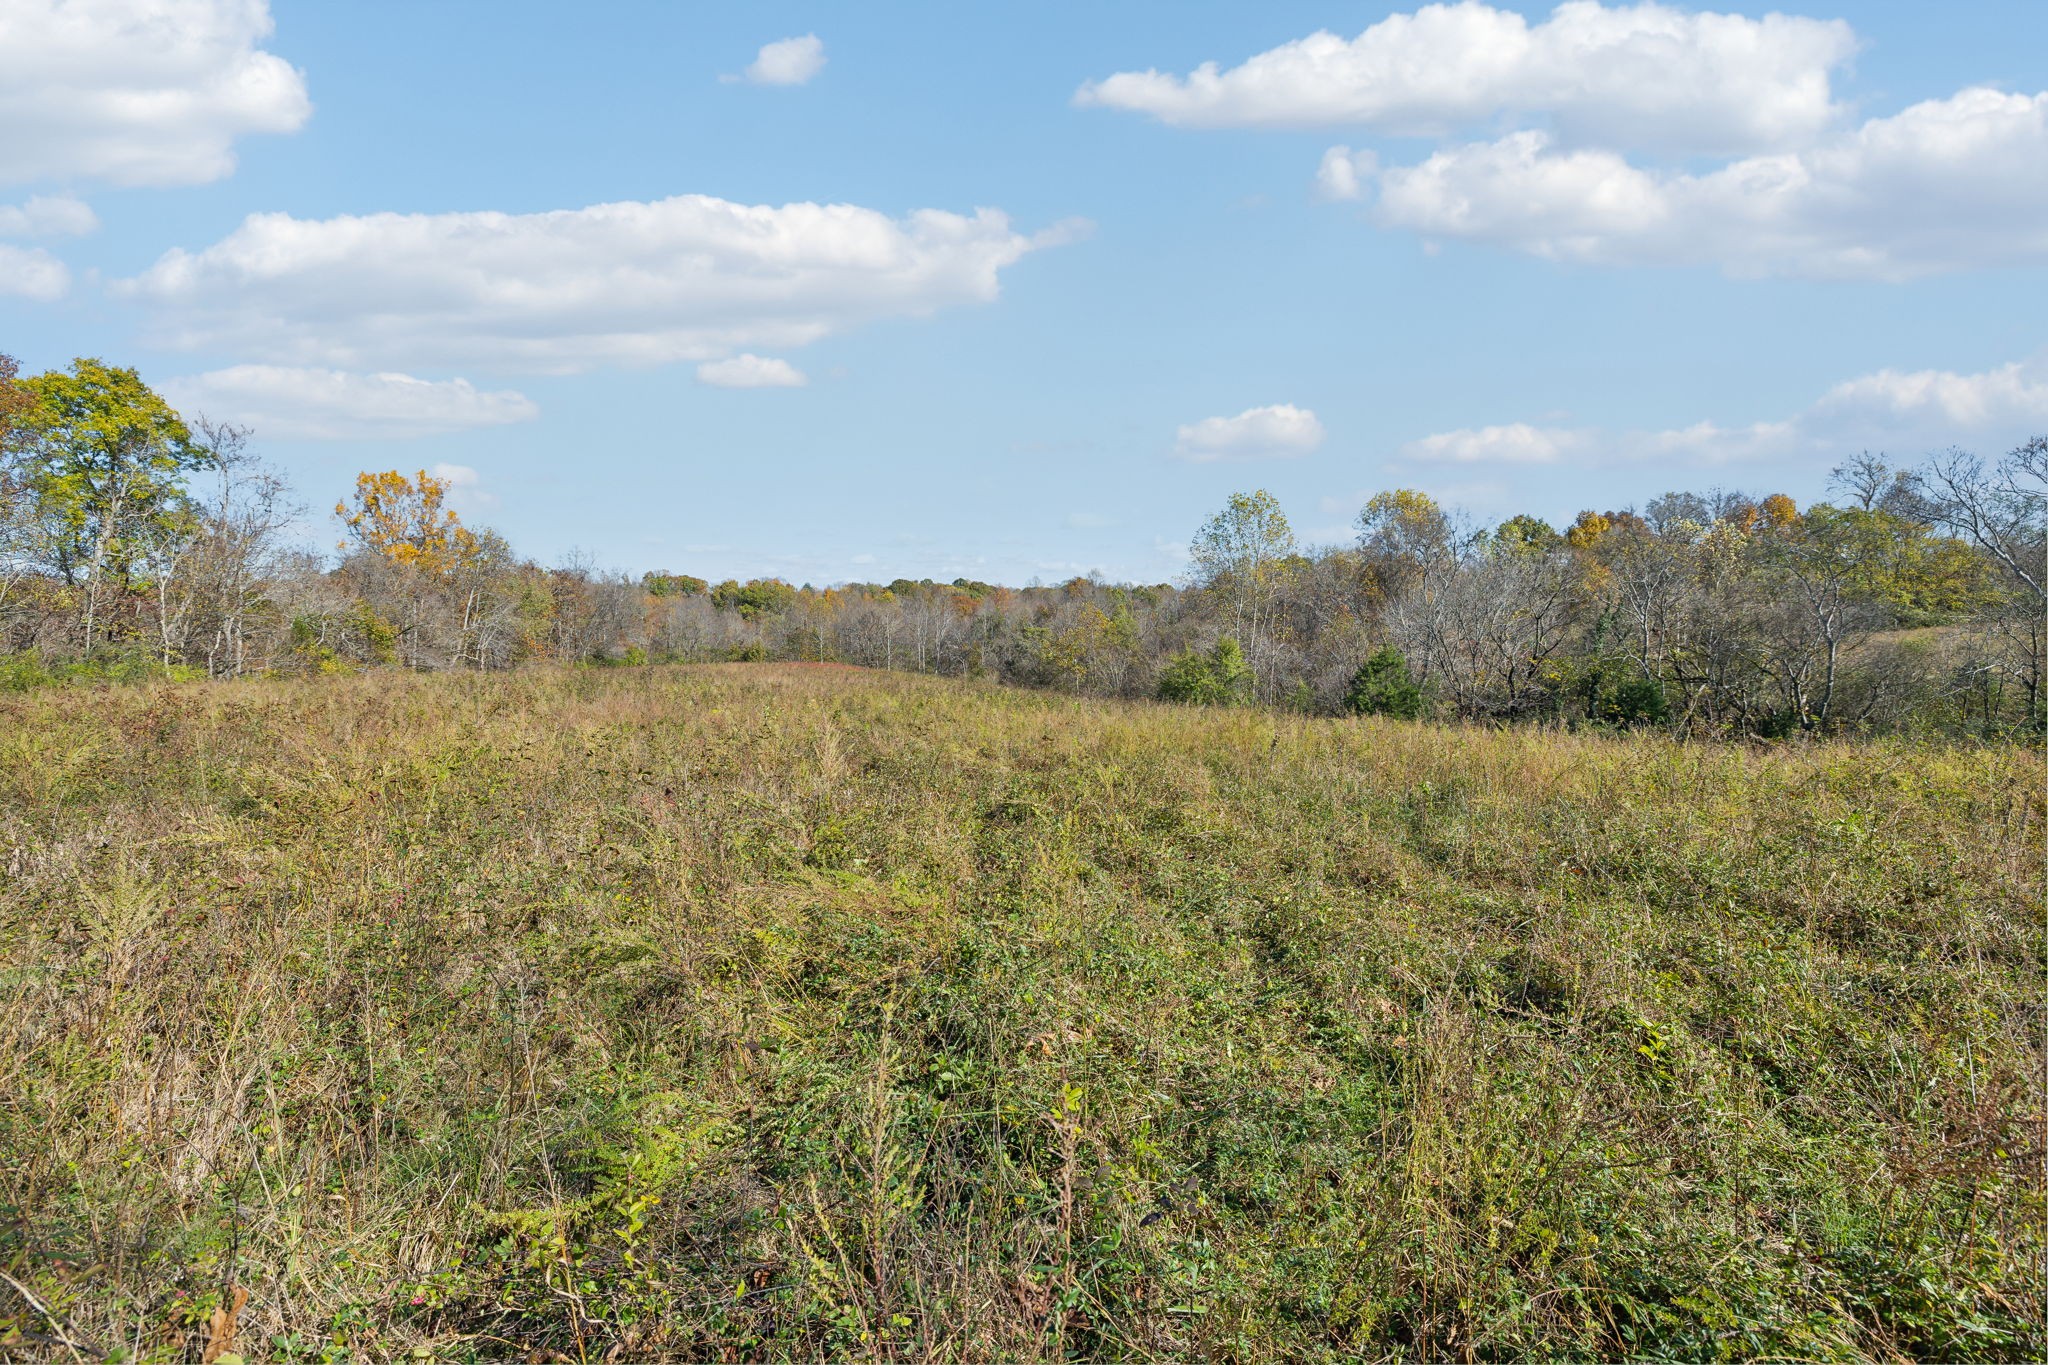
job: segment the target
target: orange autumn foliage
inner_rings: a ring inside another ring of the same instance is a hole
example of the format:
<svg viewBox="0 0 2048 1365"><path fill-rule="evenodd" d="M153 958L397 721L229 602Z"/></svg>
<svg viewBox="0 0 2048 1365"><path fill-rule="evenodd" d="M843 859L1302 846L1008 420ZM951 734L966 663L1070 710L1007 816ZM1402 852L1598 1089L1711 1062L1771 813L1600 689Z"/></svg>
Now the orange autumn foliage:
<svg viewBox="0 0 2048 1365"><path fill-rule="evenodd" d="M477 554L479 546L476 536L462 525L456 513L444 506L450 483L421 469L413 480L394 470L377 473L364 472L357 476L353 508L338 502L334 512L361 547L430 574L445 574Z"/></svg>

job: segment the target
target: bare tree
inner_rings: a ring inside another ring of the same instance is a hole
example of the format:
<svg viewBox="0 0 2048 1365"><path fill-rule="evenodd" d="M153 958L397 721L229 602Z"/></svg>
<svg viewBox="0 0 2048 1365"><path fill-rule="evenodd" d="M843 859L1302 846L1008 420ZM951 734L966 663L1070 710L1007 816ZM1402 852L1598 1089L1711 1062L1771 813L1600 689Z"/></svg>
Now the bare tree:
<svg viewBox="0 0 2048 1365"><path fill-rule="evenodd" d="M248 429L201 418L192 424L200 443L211 455L215 484L211 493L196 500L189 537L164 544L155 563L157 630L163 663L190 662L203 665L210 676L239 676L250 667L251 618L265 607L277 571L285 533L304 510L291 501L285 481L248 452Z"/></svg>
<svg viewBox="0 0 2048 1365"><path fill-rule="evenodd" d="M1931 459L1924 473L1930 513L1938 523L1978 548L1999 569L2003 591L1980 619L1993 650L1988 666L2017 682L2022 691L2022 723L2033 727L2044 722L2044 674L2048 674L2048 527L2048 436L2036 436L2014 449L1990 469L1975 455L1953 449Z"/></svg>

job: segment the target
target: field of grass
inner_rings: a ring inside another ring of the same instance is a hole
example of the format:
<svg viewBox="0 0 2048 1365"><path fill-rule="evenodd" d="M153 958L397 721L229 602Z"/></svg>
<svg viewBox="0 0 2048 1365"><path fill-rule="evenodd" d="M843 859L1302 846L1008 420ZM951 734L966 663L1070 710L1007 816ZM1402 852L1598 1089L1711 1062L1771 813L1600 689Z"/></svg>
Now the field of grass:
<svg viewBox="0 0 2048 1365"><path fill-rule="evenodd" d="M2034 1358L2043 1352L2043 761L2025 750L1879 742L1767 748L1106 704L857 670L740 665L43 691L0 698L0 1271L0 1340L29 1358L318 1360L1193 1359L1236 1361L1570 1357Z"/></svg>

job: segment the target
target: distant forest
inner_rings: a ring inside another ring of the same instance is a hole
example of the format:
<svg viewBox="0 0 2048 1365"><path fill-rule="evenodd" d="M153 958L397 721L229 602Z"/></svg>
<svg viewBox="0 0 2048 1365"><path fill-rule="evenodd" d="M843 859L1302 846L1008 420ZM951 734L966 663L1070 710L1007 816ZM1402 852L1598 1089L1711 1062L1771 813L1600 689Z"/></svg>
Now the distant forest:
<svg viewBox="0 0 2048 1365"><path fill-rule="evenodd" d="M677 571L630 578L588 566L542 567L448 508L449 486L429 473L365 472L332 510L341 545L329 555L304 548L305 509L237 427L181 418L132 371L88 359L30 378L0 355L0 688L77 678L309 675L365 668L500 669L543 660L587 665L790 659L922 671L1091 695L1449 719L1654 727L1709 737L1913 729L1971 736L2042 730L2048 629L2048 436L1990 460L1955 449L1904 467L1865 452L1832 471L1829 500L1802 509L1783 493L1671 492L1640 506L1583 512L1563 529L1526 514L1482 528L1413 489L1382 492L1364 504L1352 543L1303 547L1269 493L1241 493L1194 535L1186 581L1133 587L1080 578L1045 588L907 579L819 588L773 580L711 582Z"/></svg>

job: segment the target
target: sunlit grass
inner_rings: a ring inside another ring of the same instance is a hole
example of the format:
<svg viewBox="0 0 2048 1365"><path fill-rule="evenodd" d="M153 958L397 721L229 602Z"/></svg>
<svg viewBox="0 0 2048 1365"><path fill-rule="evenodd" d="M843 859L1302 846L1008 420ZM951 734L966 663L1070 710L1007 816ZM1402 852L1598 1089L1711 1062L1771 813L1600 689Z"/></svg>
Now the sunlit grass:
<svg viewBox="0 0 2048 1365"><path fill-rule="evenodd" d="M2042 761L2023 750L1875 742L1772 749L1093 703L854 670L735 666L36 692L0 700L0 1263L43 1307L0 1285L0 1330L159 1360L198 1359L226 1291L248 1288L232 1348L251 1359L447 1358L1111 1358L1260 1360L1631 1355L2014 1358L2042 1351Z"/></svg>

